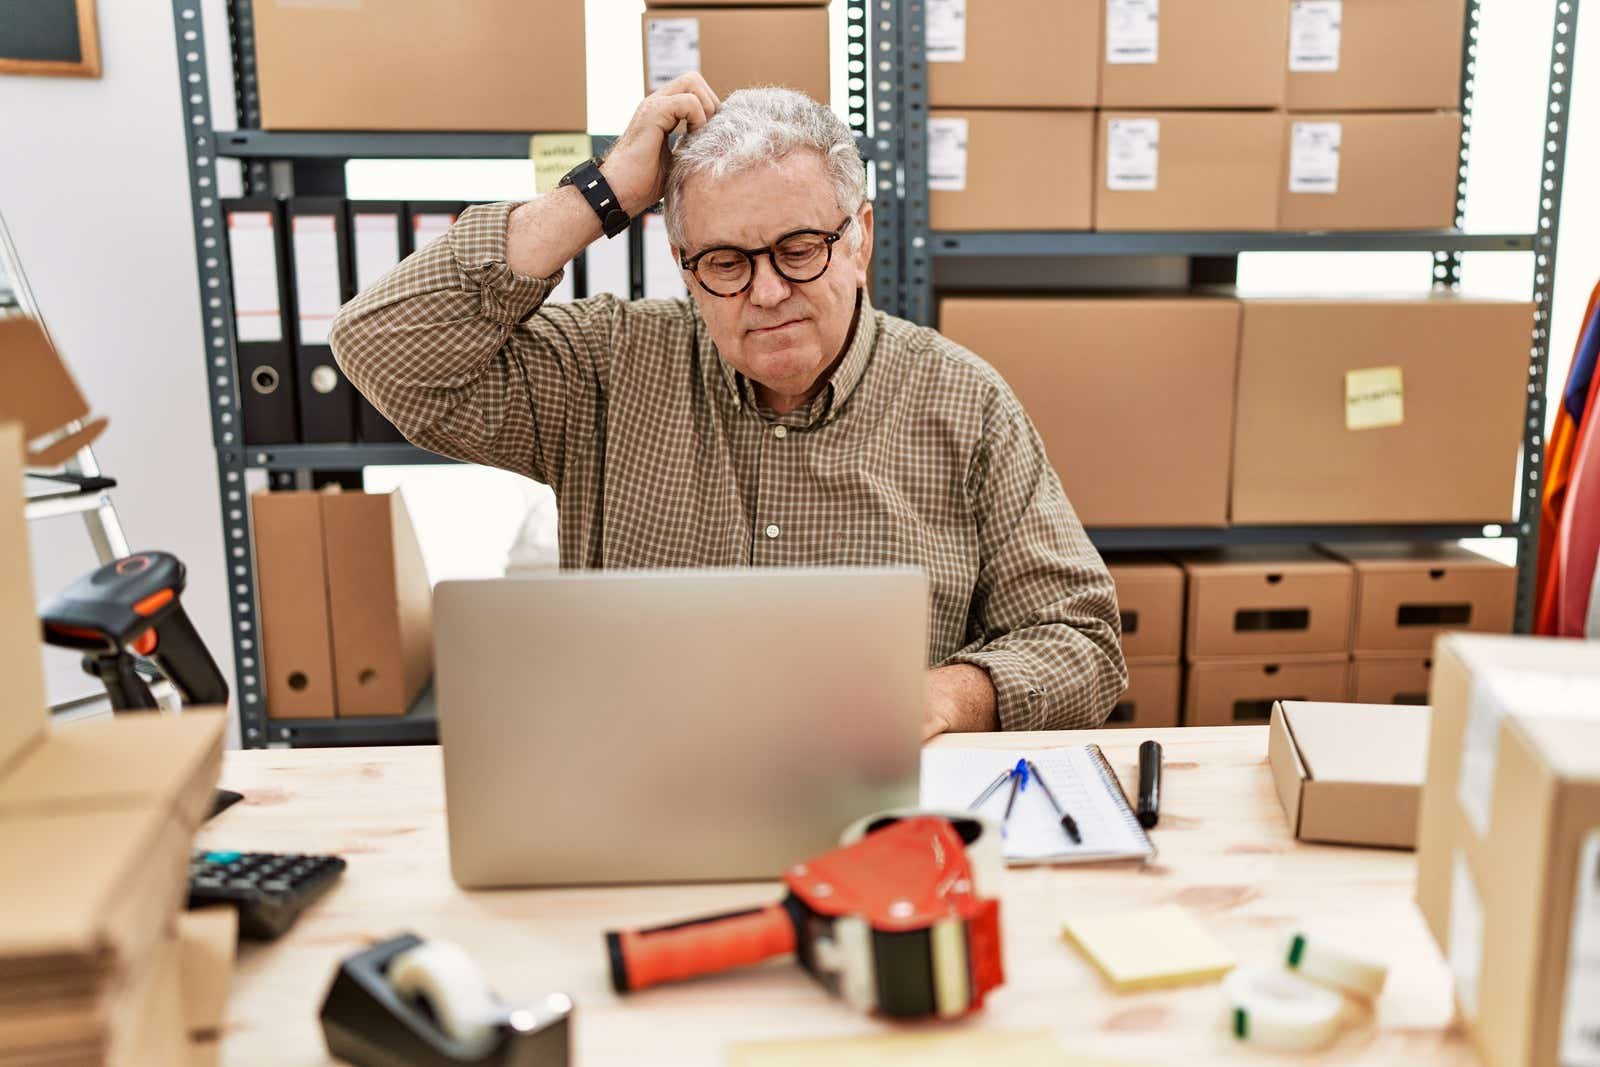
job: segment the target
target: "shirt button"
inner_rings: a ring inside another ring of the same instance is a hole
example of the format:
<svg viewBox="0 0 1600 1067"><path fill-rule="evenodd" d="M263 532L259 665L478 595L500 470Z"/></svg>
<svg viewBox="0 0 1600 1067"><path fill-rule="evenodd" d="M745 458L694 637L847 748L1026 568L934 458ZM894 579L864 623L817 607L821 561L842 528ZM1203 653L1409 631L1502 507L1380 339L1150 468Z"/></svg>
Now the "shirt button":
<svg viewBox="0 0 1600 1067"><path fill-rule="evenodd" d="M779 425L774 427L773 432L775 438L782 439L787 436L787 428L781 425Z"/></svg>
<svg viewBox="0 0 1600 1067"><path fill-rule="evenodd" d="M780 532L779 526L775 524L769 524L765 529L766 536L770 539L778 539Z"/></svg>

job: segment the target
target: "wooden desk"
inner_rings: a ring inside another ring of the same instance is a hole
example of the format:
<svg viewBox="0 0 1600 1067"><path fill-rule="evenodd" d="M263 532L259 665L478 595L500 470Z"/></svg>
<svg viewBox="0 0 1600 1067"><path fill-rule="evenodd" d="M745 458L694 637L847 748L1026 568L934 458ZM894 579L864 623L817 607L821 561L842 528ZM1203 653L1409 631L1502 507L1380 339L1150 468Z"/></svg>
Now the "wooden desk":
<svg viewBox="0 0 1600 1067"><path fill-rule="evenodd" d="M653 924L775 900L771 884L462 893L449 878L439 750L416 748L229 752L222 781L247 799L202 829L201 847L340 853L350 861L342 882L277 943L243 945L230 1004L224 1061L231 1065L326 1064L317 1012L338 960L367 943L403 931L459 941L482 963L494 988L511 1000L562 991L576 998L576 1062L583 1064L719 1064L729 1042L869 1033L887 1026L830 1000L798 967L786 962L619 998L610 989L602 938L604 929ZM1226 1034L1217 986L1116 996L1060 936L1061 920L1073 913L1173 904L1191 909L1245 961L1273 959L1292 926L1302 922L1364 947L1391 963L1390 984L1378 1007L1320 1057L1282 1056L1281 1063L1475 1064L1454 1016L1448 972L1411 900L1415 858L1405 852L1301 845L1291 839L1269 775L1265 726L1183 730L969 736L939 739L937 745L1044 746L1098 741L1126 786L1136 781L1137 743L1153 735L1165 745L1166 766L1157 860L1153 865L1011 870L1002 899L1007 982L967 1026L1056 1030L1066 1048L1146 1064L1280 1063L1264 1054L1246 1055Z"/></svg>

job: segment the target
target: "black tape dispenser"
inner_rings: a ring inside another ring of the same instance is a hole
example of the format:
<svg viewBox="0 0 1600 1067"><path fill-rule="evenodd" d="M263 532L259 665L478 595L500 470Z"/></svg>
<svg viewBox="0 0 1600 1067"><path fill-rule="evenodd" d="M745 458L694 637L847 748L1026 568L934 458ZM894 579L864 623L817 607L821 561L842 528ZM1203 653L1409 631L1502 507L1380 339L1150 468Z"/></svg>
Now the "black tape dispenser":
<svg viewBox="0 0 1600 1067"><path fill-rule="evenodd" d="M447 941L425 941L405 933L343 960L320 1011L328 1053L357 1067L565 1067L569 1062L569 1025L574 1003L566 995L556 993L530 1005L504 1005L489 988L480 970L464 950Z"/></svg>

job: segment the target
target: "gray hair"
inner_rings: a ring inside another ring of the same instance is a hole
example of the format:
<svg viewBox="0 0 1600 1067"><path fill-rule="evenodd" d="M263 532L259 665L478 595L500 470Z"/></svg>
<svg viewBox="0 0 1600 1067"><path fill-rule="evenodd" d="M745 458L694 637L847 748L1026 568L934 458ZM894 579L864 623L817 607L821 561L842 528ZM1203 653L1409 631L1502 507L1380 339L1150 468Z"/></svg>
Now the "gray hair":
<svg viewBox="0 0 1600 1067"><path fill-rule="evenodd" d="M814 150L823 157L839 209L853 217L866 198L866 172L852 133L832 110L797 91L776 86L740 89L723 100L717 113L701 128L679 138L672 152L665 188L664 213L669 241L680 250L684 248L680 197L689 178L702 174L717 179L764 164L775 165L797 151ZM860 247L860 225L847 227L845 242L849 249Z"/></svg>

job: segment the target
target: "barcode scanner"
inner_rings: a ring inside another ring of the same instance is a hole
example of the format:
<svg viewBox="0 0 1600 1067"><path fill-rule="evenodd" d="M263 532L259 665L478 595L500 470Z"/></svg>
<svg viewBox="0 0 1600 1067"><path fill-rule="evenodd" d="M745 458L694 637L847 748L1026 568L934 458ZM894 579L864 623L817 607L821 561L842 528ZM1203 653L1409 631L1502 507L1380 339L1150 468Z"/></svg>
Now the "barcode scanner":
<svg viewBox="0 0 1600 1067"><path fill-rule="evenodd" d="M159 706L144 677L138 672L136 656L149 658L178 691L185 704L226 705L230 687L182 606L180 596L186 585L186 568L175 556L164 552L139 552L108 563L72 584L40 609L44 641L54 646L84 650L82 669L105 685L113 710L155 709ZM217 790L211 816L243 798L236 792Z"/></svg>
<svg viewBox="0 0 1600 1067"><path fill-rule="evenodd" d="M181 604L180 596L186 584L186 568L175 556L164 552L142 552L118 559L81 578L44 605L40 612L46 643L85 651L82 668L105 684L114 710L149 709L159 707L146 682L135 669L135 654L151 659L180 693L186 704L226 704L230 688Z"/></svg>

